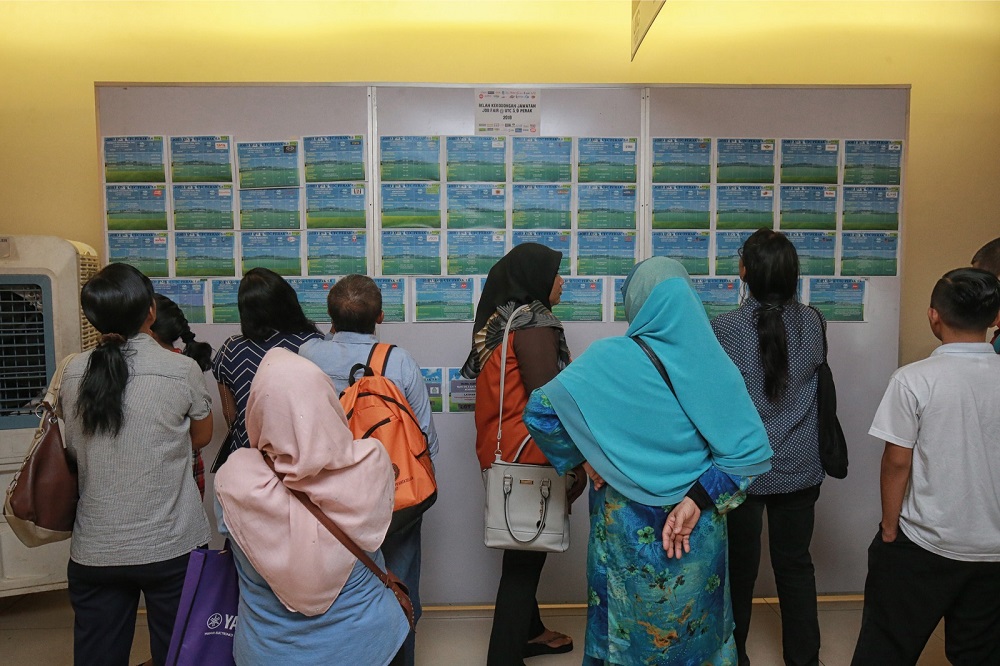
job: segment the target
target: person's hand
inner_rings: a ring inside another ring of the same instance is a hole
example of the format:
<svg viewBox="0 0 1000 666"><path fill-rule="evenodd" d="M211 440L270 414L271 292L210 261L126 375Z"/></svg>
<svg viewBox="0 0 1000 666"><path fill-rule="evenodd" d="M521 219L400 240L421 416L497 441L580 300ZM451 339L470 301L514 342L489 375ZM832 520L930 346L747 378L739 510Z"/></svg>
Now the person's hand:
<svg viewBox="0 0 1000 666"><path fill-rule="evenodd" d="M690 553L690 536L700 517L701 511L695 502L690 497L686 497L675 506L668 515L662 532L663 546L668 558L681 558L683 553Z"/></svg>
<svg viewBox="0 0 1000 666"><path fill-rule="evenodd" d="M884 522L881 526L881 538L884 543L892 543L896 541L898 534L898 524L891 526L887 526Z"/></svg>
<svg viewBox="0 0 1000 666"><path fill-rule="evenodd" d="M599 490L606 483L603 479L593 468L588 462L584 462L582 466L586 474L591 480L593 483L595 490Z"/></svg>
<svg viewBox="0 0 1000 666"><path fill-rule="evenodd" d="M567 500L571 504L580 497L586 488L587 477L582 465L573 469L570 473L572 480L572 484L567 490Z"/></svg>

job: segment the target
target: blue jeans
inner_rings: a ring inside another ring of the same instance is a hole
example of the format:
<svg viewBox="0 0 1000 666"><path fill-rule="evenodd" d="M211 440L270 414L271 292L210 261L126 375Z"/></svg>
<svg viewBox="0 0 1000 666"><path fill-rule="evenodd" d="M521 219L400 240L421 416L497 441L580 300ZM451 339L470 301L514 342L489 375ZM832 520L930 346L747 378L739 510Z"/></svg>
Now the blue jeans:
<svg viewBox="0 0 1000 666"><path fill-rule="evenodd" d="M421 534L422 516L409 525L386 537L381 547L381 551L385 559L386 567L394 573L408 588L414 612L414 622L418 621L421 615L419 584L421 565ZM414 665L415 633L411 631L403 644L404 664L410 666Z"/></svg>

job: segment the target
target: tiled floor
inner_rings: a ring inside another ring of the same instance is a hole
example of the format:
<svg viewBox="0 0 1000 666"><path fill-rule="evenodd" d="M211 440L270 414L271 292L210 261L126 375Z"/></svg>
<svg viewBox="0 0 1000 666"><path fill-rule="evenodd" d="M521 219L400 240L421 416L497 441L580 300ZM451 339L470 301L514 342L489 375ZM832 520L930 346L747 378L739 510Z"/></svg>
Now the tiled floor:
<svg viewBox="0 0 1000 666"><path fill-rule="evenodd" d="M7 666L54 666L72 663L72 614L65 590L20 597L0 598L0 664ZM419 666L459 666L483 664L490 631L491 610L440 610L426 610L420 625L417 660ZM823 666L848 666L860 624L861 601L846 601L821 601L820 606L820 622L823 641L820 657ZM754 666L781 666L780 649L780 617L775 599L766 599L755 605L748 650ZM548 627L572 635L581 647L585 628L585 615L582 609L549 609L543 612ZM948 663L944 654L943 629L939 627L925 649L917 666L944 666ZM130 663L137 664L149 658L145 616L140 613ZM534 666L564 666L580 664L582 653L579 647L570 654L535 658L528 663Z"/></svg>

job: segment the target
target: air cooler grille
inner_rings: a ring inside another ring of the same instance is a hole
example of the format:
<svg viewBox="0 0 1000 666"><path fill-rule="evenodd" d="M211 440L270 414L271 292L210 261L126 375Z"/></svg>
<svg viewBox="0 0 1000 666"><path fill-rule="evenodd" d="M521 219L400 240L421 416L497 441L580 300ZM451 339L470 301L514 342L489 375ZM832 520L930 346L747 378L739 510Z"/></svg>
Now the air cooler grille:
<svg viewBox="0 0 1000 666"><path fill-rule="evenodd" d="M40 285L30 284L12 284L0 282L0 416L13 416L30 414L47 389L45 332L45 311L42 304L43 292Z"/></svg>

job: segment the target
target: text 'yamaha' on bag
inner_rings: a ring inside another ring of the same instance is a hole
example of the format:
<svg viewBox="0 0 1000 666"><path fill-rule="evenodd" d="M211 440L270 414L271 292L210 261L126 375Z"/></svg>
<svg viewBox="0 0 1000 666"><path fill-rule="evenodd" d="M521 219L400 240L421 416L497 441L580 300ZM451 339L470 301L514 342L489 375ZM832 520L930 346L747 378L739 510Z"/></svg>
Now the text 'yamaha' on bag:
<svg viewBox="0 0 1000 666"><path fill-rule="evenodd" d="M500 445L502 431L505 371L500 379L500 416L498 424L496 457L491 467L483 472L486 494L484 516L485 527L484 542L490 548L552 552L566 552L570 542L569 503L567 499L566 476L560 476L552 466L522 464L517 462L530 437L525 437L511 462L502 461ZM506 368L507 343L511 325L521 307L509 316L502 342L501 368Z"/></svg>
<svg viewBox="0 0 1000 666"><path fill-rule="evenodd" d="M34 547L71 538L78 499L78 481L76 465L65 450L56 410L63 374L66 367L77 354L70 354L58 365L42 403L38 407L41 422L35 432L27 454L19 470L15 474L7 490L3 507L3 514L12 531L25 546Z"/></svg>

